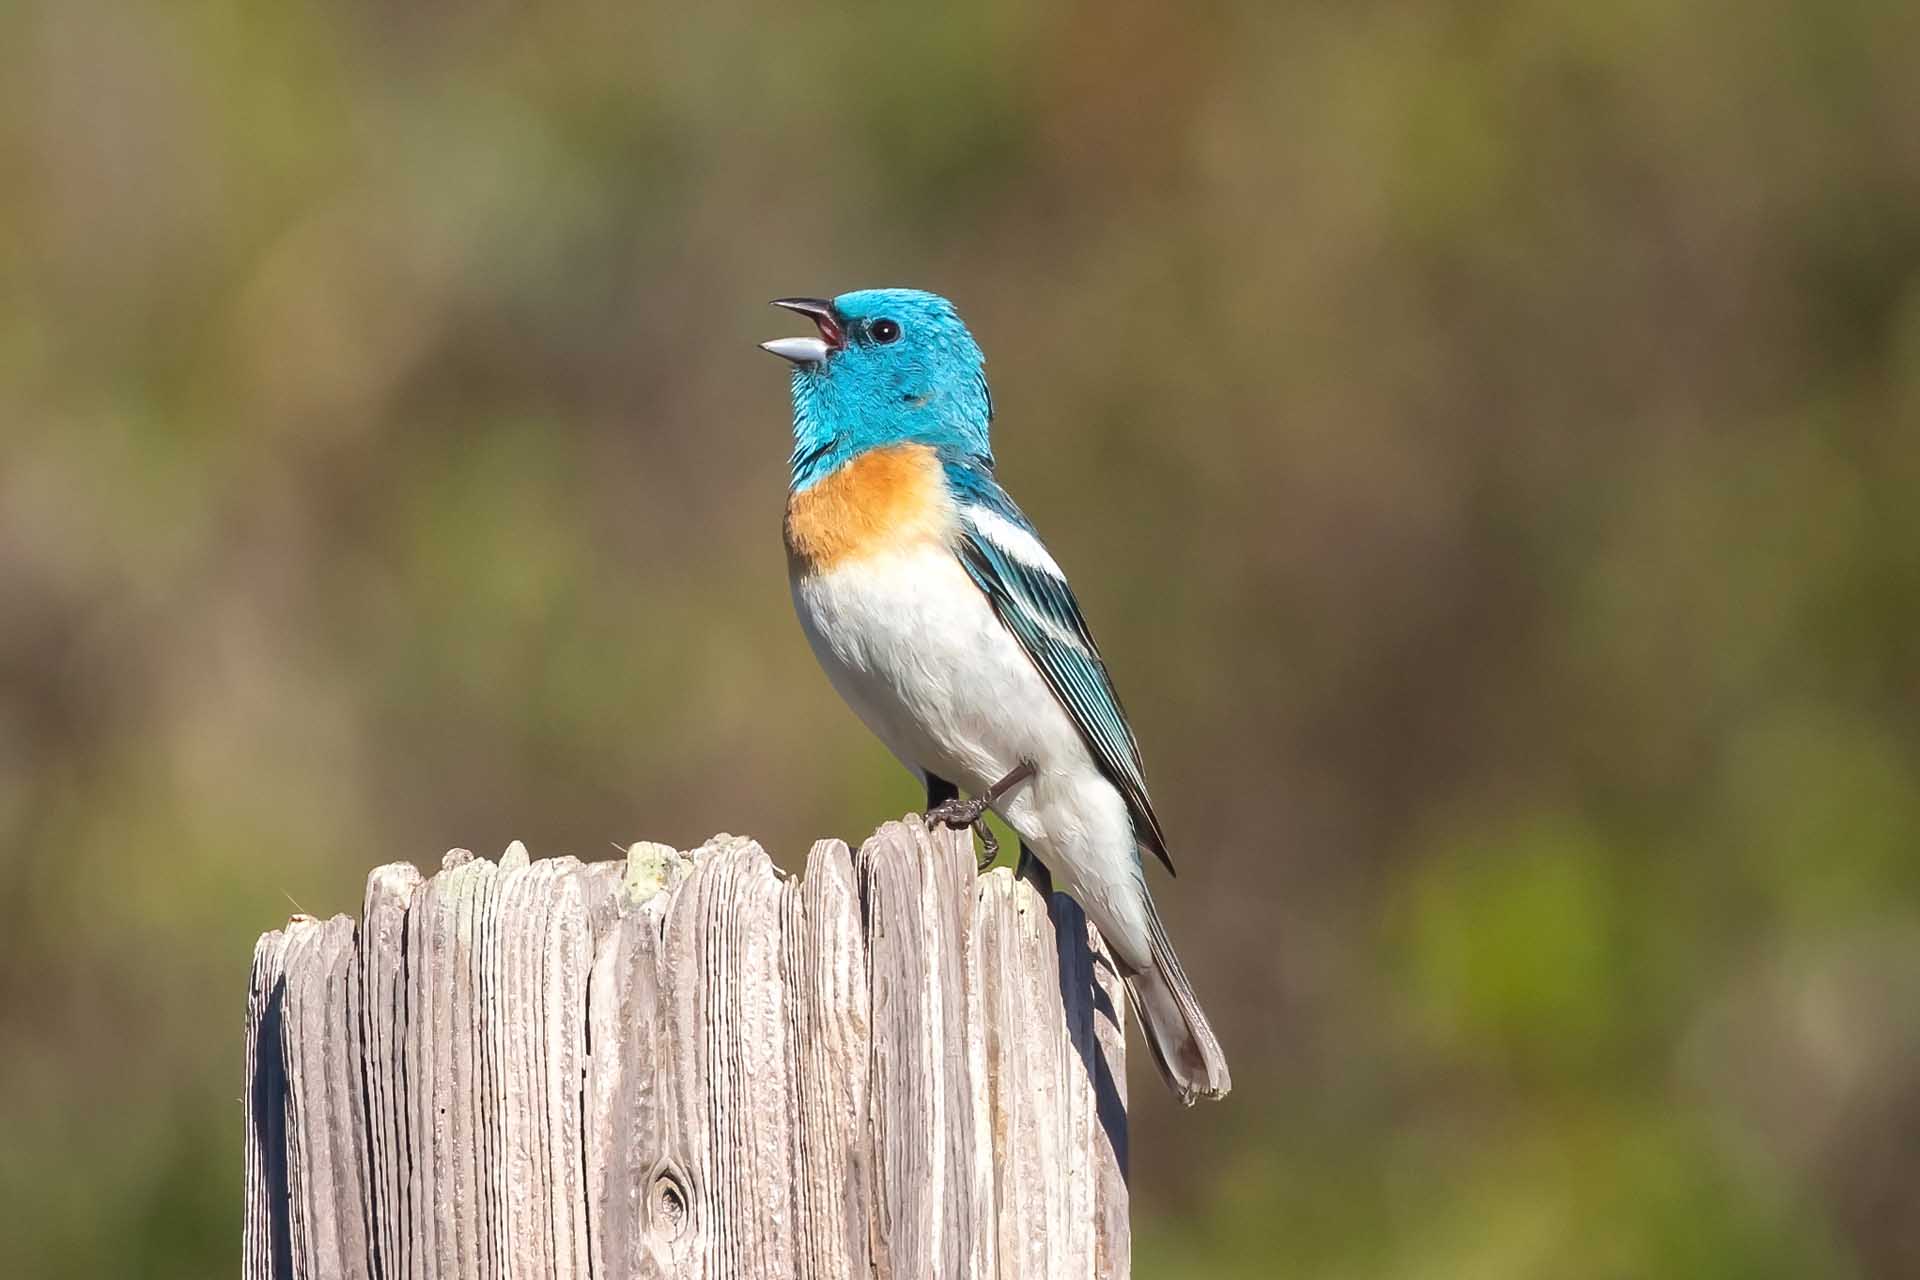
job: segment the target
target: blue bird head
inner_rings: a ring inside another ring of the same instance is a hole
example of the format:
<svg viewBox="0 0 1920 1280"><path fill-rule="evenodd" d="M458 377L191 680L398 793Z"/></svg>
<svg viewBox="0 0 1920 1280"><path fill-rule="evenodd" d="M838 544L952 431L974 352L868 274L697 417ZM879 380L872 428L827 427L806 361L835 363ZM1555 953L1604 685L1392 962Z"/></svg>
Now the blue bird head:
<svg viewBox="0 0 1920 1280"><path fill-rule="evenodd" d="M833 299L781 298L772 304L810 317L818 328L819 337L778 339L761 345L791 362L794 429L791 488L800 492L847 461L875 447L908 443L928 444L950 457L992 465L989 429L993 407L983 371L984 356L949 300L925 291L891 288L848 292Z"/></svg>

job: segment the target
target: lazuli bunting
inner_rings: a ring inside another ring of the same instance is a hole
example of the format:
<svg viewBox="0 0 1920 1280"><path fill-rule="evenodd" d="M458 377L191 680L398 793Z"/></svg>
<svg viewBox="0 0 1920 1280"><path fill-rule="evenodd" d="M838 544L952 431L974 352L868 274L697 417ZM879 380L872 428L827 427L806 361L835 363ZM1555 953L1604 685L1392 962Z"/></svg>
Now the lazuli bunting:
<svg viewBox="0 0 1920 1280"><path fill-rule="evenodd" d="M781 299L774 304L811 318L819 335L773 340L762 346L792 363L793 447L785 532L794 602L811 647L839 694L928 789L930 817L973 826L987 807L1000 816L1096 924L1123 973L1157 1066L1181 1101L1223 1096L1231 1085L1224 1056L1172 949L1144 883L1142 850L1173 866L1145 785L1139 749L1066 577L1010 496L996 483L989 430L994 411L979 347L947 299L917 290L876 289L822 299Z"/></svg>

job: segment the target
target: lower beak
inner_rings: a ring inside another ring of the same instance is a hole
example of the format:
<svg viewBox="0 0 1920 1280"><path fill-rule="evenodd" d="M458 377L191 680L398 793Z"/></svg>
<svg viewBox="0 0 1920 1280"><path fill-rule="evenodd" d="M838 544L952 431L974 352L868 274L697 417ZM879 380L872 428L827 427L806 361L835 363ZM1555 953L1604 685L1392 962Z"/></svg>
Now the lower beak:
<svg viewBox="0 0 1920 1280"><path fill-rule="evenodd" d="M763 350L797 364L817 364L825 361L830 351L828 344L821 338L793 337L772 340L759 344Z"/></svg>
<svg viewBox="0 0 1920 1280"><path fill-rule="evenodd" d="M760 344L763 349L798 365L823 363L831 353L844 345L844 330L830 302L822 299L802 298L775 299L771 304L807 316L814 321L819 330L819 337L777 339Z"/></svg>

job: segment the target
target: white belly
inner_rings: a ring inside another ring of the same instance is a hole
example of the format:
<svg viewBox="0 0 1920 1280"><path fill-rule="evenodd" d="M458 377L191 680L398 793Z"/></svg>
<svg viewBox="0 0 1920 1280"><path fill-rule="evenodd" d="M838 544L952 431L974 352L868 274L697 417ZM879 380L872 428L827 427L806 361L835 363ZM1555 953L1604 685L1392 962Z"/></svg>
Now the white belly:
<svg viewBox="0 0 1920 1280"><path fill-rule="evenodd" d="M976 796L1026 761L1037 773L996 805L994 810L1026 840L1058 882L1088 909L1123 959L1137 966L1146 963L1146 924L1138 849L1123 797L1101 773L1073 723L1028 657L951 552L936 543L923 543L913 548L864 558L824 572L795 577L793 591L802 628L834 687L869 727L912 770L945 778Z"/></svg>

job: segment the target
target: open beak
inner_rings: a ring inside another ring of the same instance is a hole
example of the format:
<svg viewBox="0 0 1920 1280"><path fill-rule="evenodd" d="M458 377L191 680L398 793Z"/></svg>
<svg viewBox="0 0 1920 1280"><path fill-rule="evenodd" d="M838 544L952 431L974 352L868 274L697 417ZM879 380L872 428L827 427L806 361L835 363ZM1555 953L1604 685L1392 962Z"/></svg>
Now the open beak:
<svg viewBox="0 0 1920 1280"><path fill-rule="evenodd" d="M801 337L776 339L760 344L762 349L799 365L819 364L845 344L845 332L829 301L811 298L785 298L772 301L771 305L796 312L812 319L818 328L820 337Z"/></svg>

